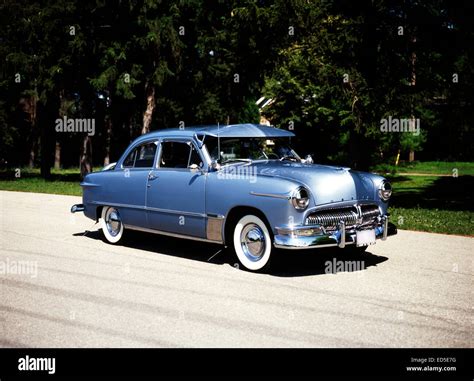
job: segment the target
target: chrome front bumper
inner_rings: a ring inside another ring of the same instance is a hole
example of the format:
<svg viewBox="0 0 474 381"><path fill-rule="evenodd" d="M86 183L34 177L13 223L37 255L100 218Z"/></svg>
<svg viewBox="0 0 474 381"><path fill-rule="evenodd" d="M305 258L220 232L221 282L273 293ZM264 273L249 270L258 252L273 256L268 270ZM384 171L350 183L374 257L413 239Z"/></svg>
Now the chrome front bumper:
<svg viewBox="0 0 474 381"><path fill-rule="evenodd" d="M351 245L356 244L356 230L375 229L375 238L384 240L389 236L397 234L397 230L396 226L388 221L388 216L383 216L381 223L373 226L357 226L348 230L343 222L340 223L337 230L332 232L326 232L324 228L320 225L302 225L291 227L276 227L277 234L274 237L274 245L276 248L289 249L306 249L328 247L338 247L343 248L347 245Z"/></svg>

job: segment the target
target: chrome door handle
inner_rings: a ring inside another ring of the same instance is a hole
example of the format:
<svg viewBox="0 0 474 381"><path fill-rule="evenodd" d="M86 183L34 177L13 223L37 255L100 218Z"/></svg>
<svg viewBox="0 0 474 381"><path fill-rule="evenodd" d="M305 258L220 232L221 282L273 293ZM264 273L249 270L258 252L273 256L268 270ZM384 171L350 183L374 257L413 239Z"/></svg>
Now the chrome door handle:
<svg viewBox="0 0 474 381"><path fill-rule="evenodd" d="M158 176L151 172L148 174L148 180L153 180L157 178L158 178Z"/></svg>

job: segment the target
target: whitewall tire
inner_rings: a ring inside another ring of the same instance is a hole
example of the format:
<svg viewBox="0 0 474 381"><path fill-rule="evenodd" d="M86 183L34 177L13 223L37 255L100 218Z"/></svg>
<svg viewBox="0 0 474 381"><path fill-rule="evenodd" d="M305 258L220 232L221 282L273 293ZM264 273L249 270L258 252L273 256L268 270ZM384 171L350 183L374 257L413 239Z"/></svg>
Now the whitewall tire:
<svg viewBox="0 0 474 381"><path fill-rule="evenodd" d="M236 222L233 233L233 247L238 260L243 267L251 271L258 271L268 267L272 249L272 240L271 235L265 223L258 217L254 215L245 215Z"/></svg>
<svg viewBox="0 0 474 381"><path fill-rule="evenodd" d="M102 210L100 221L101 228L104 235L106 239L109 243L115 243L119 242L123 235L124 229L122 221L119 212L116 208L104 206Z"/></svg>

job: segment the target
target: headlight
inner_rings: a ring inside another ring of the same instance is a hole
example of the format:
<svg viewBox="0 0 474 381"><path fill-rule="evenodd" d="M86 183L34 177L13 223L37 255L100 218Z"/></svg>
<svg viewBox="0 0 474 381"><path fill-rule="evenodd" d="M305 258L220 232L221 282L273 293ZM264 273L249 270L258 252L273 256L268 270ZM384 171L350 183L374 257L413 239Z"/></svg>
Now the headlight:
<svg viewBox="0 0 474 381"><path fill-rule="evenodd" d="M390 183L388 181L384 180L381 184L378 192L380 197L383 201L388 201L391 196L392 192L392 187Z"/></svg>
<svg viewBox="0 0 474 381"><path fill-rule="evenodd" d="M306 209L309 203L309 193L305 188L301 186L296 189L293 193L291 197L291 202L295 209L302 210Z"/></svg>

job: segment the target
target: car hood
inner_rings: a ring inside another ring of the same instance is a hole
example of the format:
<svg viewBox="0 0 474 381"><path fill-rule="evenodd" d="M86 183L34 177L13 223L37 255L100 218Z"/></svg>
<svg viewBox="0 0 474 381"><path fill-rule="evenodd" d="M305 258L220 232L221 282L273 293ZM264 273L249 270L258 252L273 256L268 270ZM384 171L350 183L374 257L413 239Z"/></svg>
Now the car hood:
<svg viewBox="0 0 474 381"><path fill-rule="evenodd" d="M349 168L323 165L288 162L273 161L253 162L252 165L256 167L256 174L263 176L270 176L283 178L296 181L306 186L310 191L316 205L345 201L358 200L375 200L377 196L376 190L383 177L365 172L354 171Z"/></svg>

